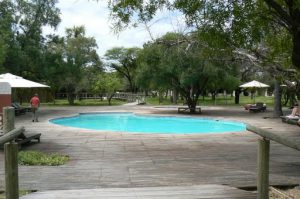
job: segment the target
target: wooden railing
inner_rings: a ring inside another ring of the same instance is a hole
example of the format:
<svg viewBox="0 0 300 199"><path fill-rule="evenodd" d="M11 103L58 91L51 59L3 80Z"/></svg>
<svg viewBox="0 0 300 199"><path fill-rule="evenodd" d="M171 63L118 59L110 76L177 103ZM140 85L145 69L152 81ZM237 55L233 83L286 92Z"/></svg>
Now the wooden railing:
<svg viewBox="0 0 300 199"><path fill-rule="evenodd" d="M278 135L271 132L267 130L259 128L256 127L251 125L247 125L247 130L257 134L263 138L258 141L258 157L257 161L258 167L258 174L257 183L258 199L268 199L269 197L269 164L270 144L270 140L274 141L285 146L298 150L300 150L300 142L296 140L288 138L288 137Z"/></svg>
<svg viewBox="0 0 300 199"><path fill-rule="evenodd" d="M136 94L121 92L113 94L115 95L111 98L116 99L123 100L129 102L133 102L137 101L139 103L143 103L145 100L145 95L143 94ZM106 93L102 94L81 93L80 93L78 93L75 98L78 99L100 99L107 98L108 96ZM56 99L63 99L67 98L67 93L56 93Z"/></svg>
<svg viewBox="0 0 300 199"><path fill-rule="evenodd" d="M140 94L124 93L115 93L113 97L115 99L126 100L128 102L134 102L138 101L136 102L141 103L145 101L145 96L144 94Z"/></svg>

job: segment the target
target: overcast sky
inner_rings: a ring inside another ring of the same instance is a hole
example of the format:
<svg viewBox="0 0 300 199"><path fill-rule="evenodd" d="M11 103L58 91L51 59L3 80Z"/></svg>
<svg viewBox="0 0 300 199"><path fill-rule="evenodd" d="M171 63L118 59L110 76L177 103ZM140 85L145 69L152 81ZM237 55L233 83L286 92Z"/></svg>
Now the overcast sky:
<svg viewBox="0 0 300 199"><path fill-rule="evenodd" d="M143 43L151 39L149 34L143 24L136 28L130 28L118 34L119 35L114 34L111 28L112 24L109 20L109 11L107 7L107 0L101 0L97 1L89 0L60 0L57 6L61 12L61 21L55 33L63 36L66 28L71 28L69 27L84 25L86 29L86 35L96 39L98 46L98 52L100 56L103 56L107 50L116 47L142 47ZM177 31L180 29L179 25L181 20L178 14L167 12L158 13L158 16L148 25L152 24L150 28L153 36L158 37L169 31ZM48 27L44 29L45 34L52 32Z"/></svg>

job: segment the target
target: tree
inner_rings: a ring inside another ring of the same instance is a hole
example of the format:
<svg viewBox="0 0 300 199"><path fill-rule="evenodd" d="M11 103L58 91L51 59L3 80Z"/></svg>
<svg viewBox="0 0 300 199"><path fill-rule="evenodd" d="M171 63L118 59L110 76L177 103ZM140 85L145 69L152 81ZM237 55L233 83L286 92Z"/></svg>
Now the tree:
<svg viewBox="0 0 300 199"><path fill-rule="evenodd" d="M63 74L65 73L64 68L64 38L56 35L49 35L45 44L44 53L43 51L44 57L44 62L43 73L48 75L45 79L47 80L47 85L49 85L52 92L53 96L55 96L55 94L61 87L61 79L64 79Z"/></svg>
<svg viewBox="0 0 300 199"><path fill-rule="evenodd" d="M269 34L274 35L273 29L278 29L278 25L287 29L292 39L293 57L293 64L297 67L300 63L296 64L298 58L300 49L299 23L300 13L300 4L298 0L288 0L290 1L274 0L242 1L242 0L233 1L229 0L225 1L198 1L190 0L160 1L138 2L130 0L126 1L110 1L109 5L116 29L119 30L126 27L130 24L136 25L136 23L150 21L157 12L164 8L171 10L179 10L185 17L186 24L199 30L213 27L220 32L226 32L231 35L228 38L228 45L232 45L238 48L245 48L250 50L255 49L263 38Z"/></svg>
<svg viewBox="0 0 300 199"><path fill-rule="evenodd" d="M76 90L80 84L81 79L82 80L84 68L88 67L97 66L101 66L101 63L96 51L97 45L95 39L92 37L86 37L85 33L85 29L83 26L75 27L66 29L66 36L64 40L62 56L63 62L63 72L60 77L60 82L61 86L65 88L67 92L69 104L74 105L75 94Z"/></svg>
<svg viewBox="0 0 300 199"><path fill-rule="evenodd" d="M21 0L15 1L5 0L0 2L0 55L0 66L2 62L4 71L13 73L33 80L42 81L46 80L47 76L44 72L44 45L45 38L42 34L42 27L47 26L56 27L60 21L59 14L59 10L56 6L57 0L47 0L43 1L37 0Z"/></svg>
<svg viewBox="0 0 300 199"><path fill-rule="evenodd" d="M9 49L10 38L13 38L13 32L12 28L14 21L13 17L14 9L12 2L10 1L5 0L0 2L0 73L4 69L3 64L6 59L7 55L7 52Z"/></svg>
<svg viewBox="0 0 300 199"><path fill-rule="evenodd" d="M260 67L264 67L263 70L271 73L278 82L286 72L281 72L291 67L283 63L282 55L278 54L273 54L269 49L282 43L274 43L268 50L269 55L259 53L261 46L265 47L264 43L269 38L276 39L284 28L287 32L284 43L290 45L290 50L285 51L293 66L299 71L300 67L300 5L299 0L267 0L247 1L241 0L233 1L229 0L225 1L214 1L180 0L170 1L166 0L150 1L149 2L128 0L128 1L117 0L109 2L109 6L116 30L119 31L131 24L135 26L138 23L143 23L151 20L157 11L164 9L173 10L177 10L184 14L186 24L198 30L204 30L212 27L218 32L226 32L229 36L227 38L228 46L232 46L232 51L238 53L240 49L246 50L245 57L253 56L257 59L253 62L260 62ZM280 106L280 92L278 91L276 96L277 100L274 109L277 115L282 114ZM281 57L280 61L277 59L268 59L272 57L277 58ZM300 89L297 93L299 100L300 94Z"/></svg>
<svg viewBox="0 0 300 199"><path fill-rule="evenodd" d="M284 1L278 0L263 0L267 5L269 9L267 13L267 14L271 14L271 17L269 17L270 21L277 24L278 25L285 28L290 34L292 38L292 62L295 67L299 70L300 68L300 4L299 0L288 0Z"/></svg>
<svg viewBox="0 0 300 199"><path fill-rule="evenodd" d="M116 70L120 75L126 78L129 84L130 90L134 94L137 90L135 83L135 71L137 67L137 65L136 61L137 55L140 50L139 48L128 48L119 47L108 50L105 55L107 59L111 61L109 65L112 69Z"/></svg>
<svg viewBox="0 0 300 199"><path fill-rule="evenodd" d="M195 112L197 103L199 97L208 86L210 81L215 82L217 73L223 80L232 70L232 65L224 63L222 57L224 52L222 53L216 50L215 52L211 49L203 48L207 45L206 41L201 40L201 38L197 33L186 35L175 33L168 33L154 42L150 42L144 46L144 48L139 58L139 63L140 67L138 69L137 82L141 83L144 82L141 86L145 87L145 84L149 84L156 89L175 89L183 96L191 112Z"/></svg>
<svg viewBox="0 0 300 199"><path fill-rule="evenodd" d="M93 88L94 92L102 93L106 93L107 95L108 104L111 105L111 100L117 91L121 89L122 87L121 81L120 80L115 72L111 73L105 73L99 74L93 85Z"/></svg>

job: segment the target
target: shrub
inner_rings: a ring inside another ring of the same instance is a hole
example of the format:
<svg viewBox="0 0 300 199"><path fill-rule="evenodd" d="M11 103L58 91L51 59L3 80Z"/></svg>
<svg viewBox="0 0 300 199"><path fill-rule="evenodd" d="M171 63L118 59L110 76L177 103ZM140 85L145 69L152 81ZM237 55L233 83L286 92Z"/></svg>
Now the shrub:
<svg viewBox="0 0 300 199"><path fill-rule="evenodd" d="M20 151L18 155L18 161L20 165L36 165L53 166L57 166L65 164L69 159L69 156L65 155L58 154L54 153L48 153L50 154L40 152L38 151Z"/></svg>

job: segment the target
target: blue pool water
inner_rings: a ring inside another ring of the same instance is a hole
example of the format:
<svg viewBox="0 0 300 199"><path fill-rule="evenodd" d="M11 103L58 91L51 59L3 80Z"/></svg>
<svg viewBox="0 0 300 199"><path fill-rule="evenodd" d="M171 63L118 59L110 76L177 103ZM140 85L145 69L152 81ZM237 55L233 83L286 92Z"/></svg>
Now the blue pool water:
<svg viewBox="0 0 300 199"><path fill-rule="evenodd" d="M66 126L88 129L97 130L119 131L126 132L156 133L171 134L203 134L214 133L233 132L244 131L246 128L245 124L241 123L224 121L209 119L204 119L188 117L175 117L153 116L146 116L136 115L132 113L98 113L96 114L79 114L78 116L54 119L50 121L55 124Z"/></svg>

